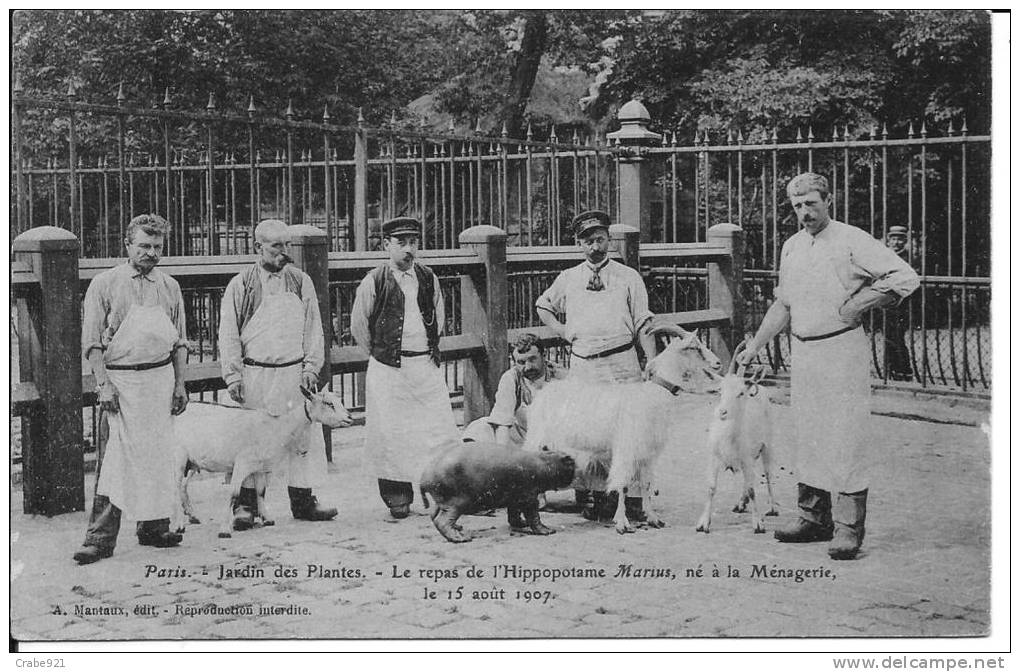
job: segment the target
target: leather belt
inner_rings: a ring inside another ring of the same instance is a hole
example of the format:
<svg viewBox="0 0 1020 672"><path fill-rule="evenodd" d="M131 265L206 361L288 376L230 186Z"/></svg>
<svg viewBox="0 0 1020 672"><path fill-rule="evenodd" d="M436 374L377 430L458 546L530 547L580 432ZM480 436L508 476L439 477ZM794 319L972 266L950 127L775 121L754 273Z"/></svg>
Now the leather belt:
<svg viewBox="0 0 1020 672"><path fill-rule="evenodd" d="M847 326L847 327L831 332L824 334L812 336L801 336L794 333L792 335L798 340L802 342L818 341L834 337L853 330L857 328L857 326Z"/></svg>
<svg viewBox="0 0 1020 672"><path fill-rule="evenodd" d="M415 351L401 350L399 352L400 356L405 357L413 357L429 355L431 353L428 351Z"/></svg>
<svg viewBox="0 0 1020 672"><path fill-rule="evenodd" d="M283 368L293 366L303 362L303 357L288 362L278 363L269 363L257 361L247 357L244 357L242 361L244 365L268 368Z"/></svg>
<svg viewBox="0 0 1020 672"><path fill-rule="evenodd" d="M634 347L633 342L619 346L591 355L586 356L575 353L572 353L572 355L585 360L602 358L627 351Z"/></svg>
<svg viewBox="0 0 1020 672"><path fill-rule="evenodd" d="M173 357L172 355L159 362L128 365L106 364L104 369L111 370L129 370L140 371L158 368L168 365L172 362Z"/></svg>

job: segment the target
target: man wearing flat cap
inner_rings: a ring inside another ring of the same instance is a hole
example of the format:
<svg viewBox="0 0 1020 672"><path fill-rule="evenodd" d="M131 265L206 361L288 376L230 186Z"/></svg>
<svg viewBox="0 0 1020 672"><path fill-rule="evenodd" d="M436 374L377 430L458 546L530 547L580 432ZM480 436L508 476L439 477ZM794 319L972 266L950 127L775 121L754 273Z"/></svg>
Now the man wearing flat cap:
<svg viewBox="0 0 1020 672"><path fill-rule="evenodd" d="M389 257L386 262L369 272L358 287L351 315L351 332L357 344L370 354L366 383L366 449L377 477L380 495L394 518L408 517L413 499L413 483L418 480L434 448L448 442L459 442L460 437L449 399L449 391L439 364L439 339L445 320L444 304L438 278L430 269L416 261L422 226L418 220L407 216L385 221L382 227L383 246Z"/></svg>
<svg viewBox="0 0 1020 672"><path fill-rule="evenodd" d="M649 329L653 315L648 307L647 291L640 275L636 270L609 258L609 214L598 210L578 214L573 221L576 240L585 257L583 262L560 273L552 284L535 302L539 318L571 345L570 376L610 383L640 382L641 370L635 345L639 344L648 359L655 355L655 340ZM586 505L586 517L596 516L602 502L595 501L595 511ZM631 506L636 507L640 501L638 497L627 497ZM583 491L578 491L579 502L584 498Z"/></svg>
<svg viewBox="0 0 1020 672"><path fill-rule="evenodd" d="M885 309L884 331L885 349L885 362L889 379L900 381L909 381L913 379L910 351L906 344L906 338L910 331L910 314L912 306L911 297L907 297L900 305L891 305ZM885 245L904 261L910 263L908 246L909 232L906 226L894 225L888 228Z"/></svg>
<svg viewBox="0 0 1020 672"><path fill-rule="evenodd" d="M324 363L323 330L313 281L306 273L292 265L288 254L290 238L287 223L274 219L260 221L255 230L255 247L260 259L229 281L222 301L218 340L222 373L230 397L244 407L263 410L274 416L285 414L295 404L304 404L301 388L318 390L318 374ZM324 438L319 426L309 424L296 440L308 446L308 451L288 451L288 491L292 514L297 520L328 521L337 515L337 508L321 506L312 491L327 472ZM254 526L258 495L254 476L242 482L239 496L233 504L234 518L231 526L238 531Z"/></svg>

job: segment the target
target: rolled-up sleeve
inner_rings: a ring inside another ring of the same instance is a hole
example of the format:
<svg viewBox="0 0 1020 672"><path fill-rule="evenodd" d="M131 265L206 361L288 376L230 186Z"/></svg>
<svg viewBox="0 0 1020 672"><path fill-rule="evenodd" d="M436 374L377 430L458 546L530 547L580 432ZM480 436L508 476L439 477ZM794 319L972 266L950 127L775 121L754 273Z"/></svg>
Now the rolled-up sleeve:
<svg viewBox="0 0 1020 672"><path fill-rule="evenodd" d="M190 345L187 336L186 315L186 311L182 292L179 285L173 280L171 295L174 299L175 304L171 312L171 320L178 333L178 338L174 345L174 350L181 348L189 349Z"/></svg>
<svg viewBox="0 0 1020 672"><path fill-rule="evenodd" d="M371 341L369 321L375 301L375 285L371 272L362 281L357 288L350 318L350 328L355 344L368 353L371 347Z"/></svg>
<svg viewBox="0 0 1020 672"><path fill-rule="evenodd" d="M110 310L110 301L107 295L103 276L99 276L88 286L83 303L82 342L82 356L87 359L93 349L106 349L103 336L107 328L107 321Z"/></svg>
<svg viewBox="0 0 1020 672"><path fill-rule="evenodd" d="M237 324L243 293L243 284L238 275L228 283L221 304L218 338L219 358L221 366L221 375L228 386L241 380L243 375L242 362L242 348L239 330Z"/></svg>
<svg viewBox="0 0 1020 672"><path fill-rule="evenodd" d="M434 279L434 294L433 299L436 312L436 319L438 330L438 334L443 334L445 330L445 303L439 276L435 274Z"/></svg>
<svg viewBox="0 0 1020 672"><path fill-rule="evenodd" d="M911 266L894 252L879 241L864 232L862 236L856 236L851 251L852 272L874 290L895 295L901 300L916 290L920 285L920 278Z"/></svg>
<svg viewBox="0 0 1020 672"><path fill-rule="evenodd" d="M790 281L788 275L785 271L788 269L787 260L792 248L791 244L792 239L784 243L781 251L779 272L777 285L775 286L774 293L775 300L789 308L789 298L787 285Z"/></svg>
<svg viewBox="0 0 1020 672"><path fill-rule="evenodd" d="M631 276L629 282L629 305L634 326L634 331L635 335L641 330L642 326L650 320L653 315L648 306L648 299L647 290L639 273L635 271Z"/></svg>
<svg viewBox="0 0 1020 672"><path fill-rule="evenodd" d="M303 343L304 362L302 368L303 372L319 373L325 361L324 336L318 299L312 279L305 273L302 282L302 294L304 306Z"/></svg>
<svg viewBox="0 0 1020 672"><path fill-rule="evenodd" d="M488 420L491 424L503 426L512 426L515 422L515 418L517 403L516 380L516 370L512 368L502 375L498 384L493 406Z"/></svg>
<svg viewBox="0 0 1020 672"><path fill-rule="evenodd" d="M565 313L565 305L566 285L568 281L566 272L562 272L556 278L550 287L537 298L535 305L538 310L545 310L554 314L561 315Z"/></svg>

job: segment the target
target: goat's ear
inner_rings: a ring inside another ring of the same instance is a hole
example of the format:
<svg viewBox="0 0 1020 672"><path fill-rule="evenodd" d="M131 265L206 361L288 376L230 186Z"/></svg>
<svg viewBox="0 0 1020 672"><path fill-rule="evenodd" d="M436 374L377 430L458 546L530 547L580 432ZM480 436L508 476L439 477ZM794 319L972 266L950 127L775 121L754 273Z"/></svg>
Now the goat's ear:
<svg viewBox="0 0 1020 672"><path fill-rule="evenodd" d="M310 400L313 399L314 394L308 389L302 385L300 388L301 392L305 398Z"/></svg>

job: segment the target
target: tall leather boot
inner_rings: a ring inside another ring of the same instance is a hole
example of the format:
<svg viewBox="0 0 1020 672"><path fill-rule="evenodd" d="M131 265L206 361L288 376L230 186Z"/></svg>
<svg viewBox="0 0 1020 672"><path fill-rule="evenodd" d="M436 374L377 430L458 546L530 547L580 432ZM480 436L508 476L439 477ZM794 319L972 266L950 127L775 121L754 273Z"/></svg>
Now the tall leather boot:
<svg viewBox="0 0 1020 672"><path fill-rule="evenodd" d="M833 530L831 496L829 492L798 482L798 498L799 516L797 520L789 526L775 531L774 536L778 541L785 543L801 543L830 540L833 536Z"/></svg>
<svg viewBox="0 0 1020 672"><path fill-rule="evenodd" d="M379 491L382 499L389 509L392 516L397 519L402 519L407 517L410 513L410 504L412 503L414 494L412 484L408 482L388 480L389 479L378 479Z"/></svg>
<svg viewBox="0 0 1020 672"><path fill-rule="evenodd" d="M850 560L855 559L864 539L865 531L866 506L868 489L853 493L838 493L832 512L832 516L835 527L835 533L828 549L829 556L835 560Z"/></svg>
<svg viewBox="0 0 1020 672"><path fill-rule="evenodd" d="M136 534L140 545L168 548L179 545L184 537L179 533L170 531L170 518L164 518L137 522L136 527Z"/></svg>
<svg viewBox="0 0 1020 672"><path fill-rule="evenodd" d="M311 521L328 521L337 516L338 510L333 507L325 507L319 504L316 497L312 493L311 488L300 488L289 486L288 491L292 514L295 519Z"/></svg>
<svg viewBox="0 0 1020 672"><path fill-rule="evenodd" d="M77 564L90 564L102 559L112 556L120 526L121 512L119 508L112 504L107 496L96 494L94 498L88 528L83 546L72 555Z"/></svg>
<svg viewBox="0 0 1020 672"><path fill-rule="evenodd" d="M253 488L241 487L238 495L232 502L233 517L232 528L235 531L242 531L250 529L254 526L258 503L257 491Z"/></svg>

